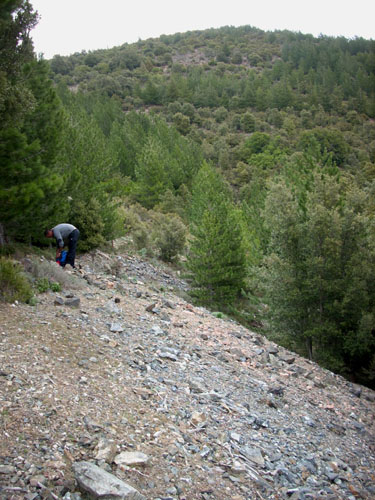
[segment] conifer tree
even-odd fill
[[[230,196],[219,174],[209,164],[203,164],[193,184],[191,218],[191,233],[193,237],[189,254],[187,267],[191,273],[193,294],[201,303],[213,306],[219,306],[224,310],[229,308],[233,304],[245,285],[246,273],[246,262],[242,236],[242,231],[238,213],[231,201]]]
[[[36,22],[36,15],[32,13],[32,9],[28,1],[8,0],[0,4],[0,112],[1,116],[0,125],[0,225],[5,227],[6,233],[14,223],[15,218],[27,207],[34,194],[40,192],[35,182],[31,183],[33,179],[29,172],[40,172],[41,168],[40,158],[36,154],[38,145],[29,141],[20,129],[22,125],[25,114],[33,108],[34,99],[21,76],[23,64],[34,59],[32,45],[29,36],[29,32]]]
[[[143,149],[139,155],[136,168],[137,190],[137,198],[140,203],[147,208],[153,208],[161,199],[162,195],[167,189],[171,187],[171,182],[167,175],[166,164],[164,152],[162,145],[158,139],[149,136]]]
[[[41,235],[46,219],[56,205],[56,194],[63,182],[56,172],[55,161],[61,129],[61,106],[57,98],[48,75],[46,63],[35,59],[29,33],[37,20],[37,16],[32,10],[30,3],[26,1],[9,1],[0,5],[0,108],[2,119],[0,126],[0,222],[5,228],[6,233],[25,241],[30,241],[31,237]]]
[[[79,214],[85,206],[90,207],[90,213],[96,212],[98,225],[101,229],[100,236],[95,241],[108,240],[112,238],[117,223],[115,210],[113,204],[113,199],[121,189],[121,175],[114,170],[118,160],[112,148],[107,148],[107,143],[104,134],[93,117],[88,115],[81,105],[73,99],[66,107],[66,113],[65,124],[58,161],[59,167],[65,179],[64,189],[60,192],[61,210],[72,222],[91,224],[90,217]],[[81,225],[82,235],[81,247],[83,244],[84,235],[90,233],[90,229],[85,230]]]
[[[265,300],[269,306],[270,318],[275,340],[282,342],[333,370],[345,374],[358,375],[370,362],[375,343],[373,324],[375,297],[373,282],[374,278],[374,250],[371,244],[371,232],[374,224],[372,216],[364,213],[369,201],[367,195],[337,176],[313,172],[305,189],[300,191],[303,183],[296,189],[296,183],[292,188],[283,180],[272,183],[265,207],[265,220],[270,236],[269,253],[260,272]]]

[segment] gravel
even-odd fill
[[[135,498],[204,500],[277,499],[375,499],[375,394],[370,389],[353,384],[228,319],[222,319],[202,308],[193,306],[183,298],[188,287],[178,275],[168,268],[124,254],[113,256],[98,251],[80,258],[81,270],[73,273],[82,286],[58,295],[50,291],[39,296],[39,303],[34,307],[18,304],[0,304],[0,379],[1,397],[0,498],[33,500],[59,498],[74,500],[96,498],[94,490],[88,493],[75,471],[82,469],[81,464],[97,466],[130,494],[136,489]],[[115,457],[132,457],[128,462]]]

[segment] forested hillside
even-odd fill
[[[373,40],[320,37],[285,31],[265,32],[249,26],[177,34],[68,57],[57,55],[50,61],[37,60],[28,33],[38,19],[27,1],[9,0],[0,6],[0,108],[3,119],[0,128],[0,222],[7,240],[44,245],[43,228],[66,220],[80,227],[82,236],[80,251],[86,251],[124,234],[130,235],[139,251],[177,264],[190,279],[192,296],[198,303],[230,315],[284,345],[343,375],[373,386],[375,382],[375,64]]]

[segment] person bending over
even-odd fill
[[[64,268],[66,264],[70,264],[75,269],[75,257],[78,239],[80,234],[78,229],[71,224],[65,223],[61,223],[51,229],[46,229],[44,234],[48,238],[54,237],[56,240],[57,249],[56,252],[56,259],[60,258],[64,246],[68,245],[68,252],[66,260],[62,265]]]

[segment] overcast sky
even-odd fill
[[[38,25],[31,33],[37,55],[43,53],[45,58],[50,59],[54,54],[67,55],[84,50],[104,49],[161,35],[226,26],[237,26],[249,25],[267,31],[288,29],[288,30],[317,35],[322,34],[332,36],[375,38],[375,0],[232,0],[226,1],[212,0],[43,0],[29,0],[41,18]]]

